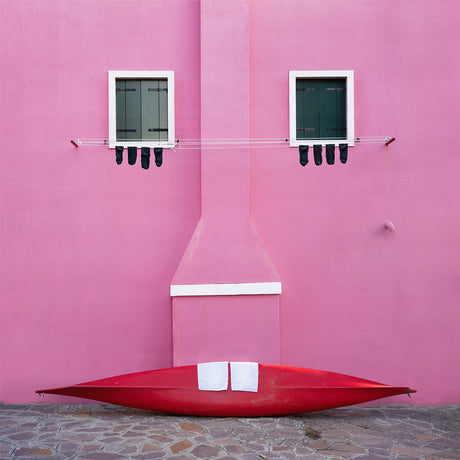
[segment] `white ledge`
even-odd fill
[[[281,294],[281,282],[263,282],[259,283],[243,283],[221,284],[199,284],[177,285],[170,285],[170,293],[171,297],[182,296],[207,296],[230,295],[256,295]]]

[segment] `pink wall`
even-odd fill
[[[357,136],[396,136],[387,153],[383,144],[358,145],[350,149],[348,164],[299,166],[297,149],[286,147],[249,150],[248,194],[249,212],[284,287],[280,300],[280,363],[342,372],[391,384],[409,385],[419,390],[411,401],[418,404],[460,403],[458,355],[460,350],[460,248],[458,236],[460,220],[458,171],[460,167],[458,128],[460,118],[458,77],[460,66],[453,45],[459,41],[458,23],[460,8],[456,2],[443,2],[442,8],[430,0],[347,2],[339,0],[283,1],[249,0],[248,115],[249,137],[286,137],[288,133],[288,70],[355,70],[355,112]],[[115,165],[114,152],[102,147],[72,147],[70,138],[103,138],[107,136],[107,70],[175,70],[176,137],[192,139],[202,136],[201,95],[207,77],[201,73],[200,1],[188,0],[118,2],[97,0],[31,2],[24,0],[4,0],[0,9],[1,97],[1,245],[2,280],[0,400],[11,402],[36,401],[33,389],[63,385],[128,372],[172,365],[172,305],[168,288],[201,215],[201,160],[199,150],[165,151],[163,167],[144,170],[137,166]],[[215,110],[217,120],[238,120],[238,114]],[[396,232],[384,231],[383,224],[388,218],[396,225]],[[228,158],[221,156],[216,167],[224,169]],[[221,184],[216,180],[209,193],[211,198]],[[249,265],[248,281],[257,281]],[[392,398],[392,402],[408,402],[407,398]]]
[[[264,249],[257,232],[249,218],[249,148],[220,148],[210,144],[201,150],[201,219],[174,277],[173,284],[229,283],[278,281],[278,277]],[[201,139],[207,140],[220,139],[247,139],[249,135],[249,14],[247,0],[202,0],[200,22],[201,54]]]
[[[214,145],[204,145],[201,154],[201,218],[173,279],[173,285],[208,284],[225,284],[280,281],[276,271],[249,216],[249,149],[246,145],[238,148],[224,148]],[[206,296],[173,298],[173,365],[183,365],[209,361],[253,361],[274,364],[280,364],[279,321],[279,295],[230,295]],[[249,139],[249,9],[247,0],[201,0],[201,139]]]
[[[298,152],[293,149],[253,150],[251,156],[251,214],[283,283],[280,307],[281,361],[287,364],[338,371],[390,383],[410,385],[419,390],[411,401],[422,404],[460,402],[460,368],[457,364],[460,350],[460,252],[459,236],[460,220],[458,171],[460,167],[458,128],[460,116],[458,75],[460,64],[452,47],[460,38],[458,24],[460,5],[456,2],[414,1],[385,2],[301,1],[271,2],[268,9],[264,1],[253,0],[251,4],[250,40],[251,46],[251,137],[284,137],[288,129],[288,70],[355,70],[355,128],[357,136],[396,136],[387,153],[383,144],[359,145],[350,149],[348,163],[317,167],[312,160],[305,168],[299,165]],[[384,231],[383,224],[388,218],[396,225],[396,232]]]
[[[173,338],[174,366],[194,364],[202,362],[229,361],[256,362],[272,364],[280,364],[279,321],[279,295],[238,295],[234,296],[214,296],[176,297],[173,301]]]
[[[178,0],[121,2],[94,0],[37,2],[36,1],[1,1],[1,57],[2,67],[1,98],[2,268],[1,401],[35,401],[34,389],[151,368],[168,367],[172,364],[172,340],[170,282],[200,216],[200,163],[198,151],[165,151],[163,167],[143,170],[139,162],[134,166],[116,164],[114,151],[103,147],[82,146],[77,149],[69,143],[72,138],[106,139],[108,131],[108,70],[175,70],[176,131],[180,137],[197,138],[200,132],[200,78],[199,2]]]

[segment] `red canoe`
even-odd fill
[[[275,365],[254,364],[256,370],[257,388],[247,391],[235,391],[232,387],[219,391],[208,391],[198,388],[198,378],[197,365],[170,368],[122,375],[55,389],[39,390],[35,392],[71,396],[96,400],[119,405],[142,409],[179,414],[207,416],[235,416],[239,417],[283,415],[328,409],[360,403],[391,396],[416,392],[408,387],[392,386],[341,374],[324,371]]]

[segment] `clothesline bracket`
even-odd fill
[[[369,142],[375,143],[382,139],[381,138],[377,138],[371,137],[367,138],[357,137],[355,140],[356,143]],[[385,145],[388,145],[395,141],[396,139],[395,137],[385,136],[387,137],[383,138],[383,141]]]
[[[385,141],[385,145],[387,145],[387,146],[396,140],[395,137],[390,137],[392,138],[387,137]]]
[[[71,139],[70,142],[77,148],[81,145],[85,144],[86,143],[79,139]],[[104,139],[99,141],[100,143],[101,141],[103,145],[108,145],[109,143],[110,142],[106,139]],[[92,141],[91,144],[94,145],[94,141]]]

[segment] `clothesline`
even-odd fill
[[[261,138],[239,139],[231,138],[227,139],[223,138],[221,139],[177,139],[173,148],[183,150],[191,149],[242,148],[258,148],[279,147],[283,145],[289,146],[289,138]],[[356,137],[354,140],[356,144],[364,143],[368,144],[373,143],[383,143],[387,145],[393,142],[396,138],[387,136],[377,136],[373,137]],[[92,146],[98,146],[109,145],[109,139],[72,139],[70,142],[76,147],[81,145]],[[306,143],[315,142],[319,144],[323,144],[325,140],[319,139],[305,139]],[[130,139],[128,140],[117,140],[121,143],[128,142],[145,142],[145,140],[137,139]],[[327,141],[333,141],[346,143],[347,139],[337,139],[331,138]],[[155,140],[148,140],[154,143]],[[118,142],[114,140],[113,143]]]

